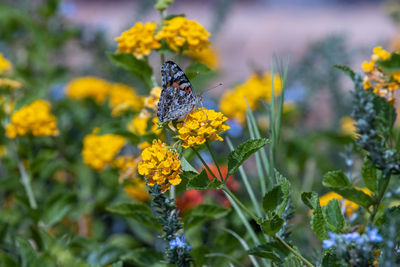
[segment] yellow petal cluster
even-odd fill
[[[158,128],[158,117],[141,116],[141,114],[137,115],[136,115],[130,123],[128,123],[127,127],[129,131],[137,135],[144,135],[148,134],[152,132],[156,134],[160,134],[162,130]],[[149,122],[151,118],[151,127],[149,127]]]
[[[149,96],[144,99],[144,107],[148,109],[152,110],[153,113],[157,113],[157,107],[160,97],[162,89],[159,87],[153,87],[151,91]]]
[[[2,53],[0,53],[0,74],[1,74],[6,71],[11,69],[12,68],[12,64],[4,57]]]
[[[373,48],[373,53],[370,61],[364,61],[361,66],[365,74],[363,82],[364,88],[366,90],[372,89],[374,93],[382,97],[386,97],[389,102],[394,103],[395,99],[393,92],[399,89],[400,85],[400,71],[391,74],[387,74],[382,71],[376,63],[377,61],[382,60],[387,60],[391,58],[391,54],[385,50],[380,46],[376,46],[378,47]]]
[[[200,24],[197,22],[192,20],[188,20],[187,18],[178,16],[173,18],[169,20],[164,20],[164,25],[161,30],[156,36],[157,39],[160,40],[164,39],[169,47],[173,50],[177,52],[182,52],[185,50],[199,51],[205,48],[207,48],[210,43],[208,39],[211,34]]]
[[[231,128],[223,123],[228,119],[220,112],[216,112],[213,110],[208,110],[204,108],[192,111],[187,117],[185,122],[181,123],[177,126],[179,135],[178,137],[183,141],[182,145],[185,149],[194,146],[204,144],[208,140],[212,140],[223,141],[222,137],[219,136],[220,133]]]
[[[119,170],[119,181],[121,184],[124,180],[129,179],[133,179],[137,177],[137,165],[140,160],[140,158],[139,157],[135,157],[131,155],[123,155],[115,158],[111,165],[114,169],[115,168]]]
[[[98,171],[104,170],[108,164],[110,164],[114,161],[115,157],[126,143],[126,139],[121,136],[113,134],[97,135],[94,132],[84,137],[83,143],[83,147],[82,154],[85,164]]]
[[[180,169],[181,163],[179,159],[179,155],[171,150],[168,150],[167,145],[160,140],[153,140],[152,145],[144,149],[141,154],[142,161],[138,164],[138,170],[139,174],[144,175],[149,186],[160,185],[162,191],[164,192],[169,189],[171,185],[176,185],[180,184],[181,180],[180,174],[182,173],[182,170]]]
[[[135,93],[135,90],[132,88],[123,84],[115,83],[117,84],[113,84],[110,90],[110,106],[112,109],[112,115],[117,116],[127,110],[132,110],[139,111],[143,106],[143,98]]]
[[[75,99],[92,98],[99,104],[103,104],[107,98],[111,88],[111,84],[103,79],[95,77],[88,76],[84,77],[77,78],[68,83],[66,87],[66,95],[70,98]]]
[[[123,187],[125,192],[128,196],[141,202],[147,202],[149,199],[149,194],[144,181],[139,179],[135,179],[134,184],[129,184]]]
[[[0,88],[4,88],[14,90],[14,89],[18,89],[22,86],[20,82],[11,79],[5,78],[0,78]]]
[[[209,67],[209,68],[214,69],[218,68],[219,64],[219,58],[216,50],[210,46],[200,50],[201,51],[197,51],[189,50],[185,51],[184,54],[194,59],[194,60],[202,63]]]
[[[119,37],[115,38],[115,41],[118,42],[118,46],[117,53],[132,53],[136,57],[140,59],[150,54],[152,50],[160,49],[161,45],[158,39],[155,38],[155,32],[157,24],[154,22],[150,22],[143,25],[143,22],[138,22],[132,27],[128,30],[124,31]]]
[[[59,134],[57,127],[57,120],[55,116],[51,114],[51,108],[50,103],[42,99],[38,99],[30,104],[23,107],[17,111],[12,114],[10,119],[11,123],[6,126],[6,135],[10,138],[14,138],[20,136],[24,136],[30,134],[34,136],[55,136]]]
[[[245,123],[247,107],[246,101],[252,110],[256,109],[260,100],[262,99],[268,102],[272,99],[272,75],[268,72],[261,74],[252,74],[246,82],[237,86],[232,90],[225,91],[225,92],[221,98],[219,105],[220,110],[228,117],[236,120],[241,123]],[[282,88],[282,83],[280,78],[278,75],[274,75],[274,92],[275,96],[280,95]]]
[[[342,118],[341,117],[340,124],[341,128],[341,132],[346,135],[353,136],[351,137],[355,137],[357,136],[355,124],[356,122],[350,117],[346,116]]]

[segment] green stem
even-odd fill
[[[200,160],[206,168],[209,173],[215,178],[213,179],[217,179],[218,181],[218,178],[216,176],[211,170],[208,165],[201,156],[199,152],[193,147],[190,148],[195,152],[195,153]]]
[[[306,265],[309,267],[316,267],[306,259],[298,252],[291,247],[282,239],[278,236],[275,236],[276,241],[277,240],[285,247],[304,263]]]
[[[207,148],[210,153],[214,163],[216,166],[218,170],[219,174],[221,178],[221,182],[225,182],[226,181],[224,180],[228,178],[226,176],[225,179],[224,178],[222,174],[218,164],[209,144],[207,140],[206,143],[205,142]]]
[[[18,168],[21,175],[21,181],[24,187],[27,194],[30,206],[32,209],[36,209],[37,207],[37,205],[33,192],[30,182],[30,179],[28,174],[21,160],[19,158],[18,161]]]
[[[223,185],[222,186],[222,190],[230,196],[245,212],[255,221],[259,220],[258,219],[241,201],[231,192],[225,184]]]

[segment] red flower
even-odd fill
[[[186,211],[193,208],[198,205],[204,202],[204,192],[199,190],[191,189],[190,189],[176,199],[176,203],[177,207],[181,212],[182,215],[185,211]]]

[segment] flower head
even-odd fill
[[[204,108],[192,111],[187,117],[185,122],[178,124],[179,139],[183,140],[182,145],[185,149],[194,146],[204,144],[208,140],[214,140],[223,141],[222,137],[219,136],[220,133],[229,129],[230,127],[224,123],[227,119],[222,113],[209,110]]]
[[[0,88],[4,88],[14,90],[14,89],[18,89],[22,86],[20,82],[18,81],[6,78],[0,78]]]
[[[149,200],[149,193],[146,187],[146,186],[145,182],[141,179],[136,179],[135,178],[134,183],[127,184],[129,185],[124,186],[124,190],[127,195],[132,198],[142,202],[145,202]]]
[[[140,157],[135,157],[131,155],[122,155],[117,157],[116,157],[111,164],[112,167],[118,169],[119,173],[119,181],[121,184],[124,180],[129,179],[133,179],[137,177],[137,165],[140,160]]]
[[[157,184],[161,186],[161,190],[164,192],[169,189],[171,185],[176,185],[180,184],[181,180],[180,174],[182,173],[182,170],[180,169],[181,163],[179,159],[179,155],[173,151],[168,149],[166,144],[159,140],[153,140],[152,145],[144,149],[141,155],[142,159],[138,166],[138,170],[139,174],[144,175],[146,179],[149,186],[153,186]]]
[[[97,135],[95,130],[94,133],[88,135],[84,138],[83,143],[83,147],[82,154],[84,162],[90,167],[98,171],[104,170],[108,164],[110,164],[114,161],[115,157],[126,143],[125,137],[113,134]]]
[[[184,192],[183,195],[179,196],[176,200],[176,204],[178,209],[179,209],[182,214],[186,211],[191,209],[204,202],[204,192],[199,190],[193,189],[191,189]]]
[[[135,93],[134,89],[130,87],[123,84],[115,83],[117,84],[113,84],[110,90],[110,106],[112,109],[112,115],[117,116],[123,112],[127,110],[132,110],[139,111],[143,106],[143,98],[139,96]]]
[[[145,135],[150,133],[151,132],[156,133],[154,134],[158,135],[161,133],[162,129],[158,129],[158,117],[154,117],[152,118],[148,116],[141,116],[141,114],[135,116],[131,122],[127,125],[128,130],[137,135]],[[149,122],[151,118],[151,127],[149,127]]]
[[[1,74],[6,71],[11,69],[12,68],[12,64],[4,57],[2,53],[0,53],[0,74]]]
[[[89,77],[85,77],[77,78],[68,83],[66,87],[66,95],[70,98],[76,99],[91,98],[95,100],[97,104],[103,104],[108,96],[111,86],[111,84],[104,80],[99,78],[87,76]]]
[[[184,50],[199,51],[207,47],[211,43],[207,40],[211,34],[200,24],[198,22],[179,16],[180,17],[175,17],[169,20],[165,20],[164,25],[161,30],[156,36],[157,39],[160,40],[164,39],[170,48],[177,52],[184,51]]]
[[[155,32],[157,24],[154,22],[149,22],[143,25],[143,22],[138,22],[132,27],[128,30],[123,32],[119,37],[115,38],[115,41],[118,42],[118,46],[117,53],[131,53],[136,57],[140,59],[150,54],[152,50],[160,49],[161,45],[158,39],[155,38]]]
[[[191,249],[189,245],[185,243],[185,236],[182,234],[178,236],[176,236],[176,238],[171,240],[169,243],[170,248],[187,248],[189,250]]]
[[[378,229],[376,228],[372,228],[372,230],[369,226],[367,229],[368,236],[370,241],[373,242],[382,242],[383,240],[382,236],[378,233]]]
[[[57,127],[57,120],[55,116],[51,114],[50,110],[51,108],[50,103],[44,100],[40,99],[35,101],[30,104],[23,107],[19,110],[15,112],[11,115],[11,123],[6,126],[6,135],[10,138],[14,138],[18,136],[22,136],[30,134],[34,136],[55,136],[59,134]]]
[[[267,72],[260,75],[256,74],[251,75],[248,80],[244,83],[235,87],[233,90],[229,90],[224,93],[219,104],[221,111],[229,117],[238,121],[241,123],[245,122],[247,107],[246,100],[251,110],[257,109],[259,100],[263,99],[269,102],[272,97],[272,75]],[[274,94],[275,96],[279,95],[282,89],[282,84],[281,80],[278,75],[274,75],[273,79],[274,85]]]

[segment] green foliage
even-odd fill
[[[355,75],[356,75],[354,71],[350,68],[348,66],[342,65],[334,65],[334,67],[340,70],[345,74],[353,81],[355,80]]]
[[[233,151],[229,154],[228,159],[228,175],[230,175],[236,172],[238,168],[242,165],[245,160],[247,159],[254,153],[269,143],[269,140],[264,138],[260,138],[262,139],[251,139],[241,144]]]
[[[396,52],[394,53],[392,53],[390,58],[386,60],[378,60],[376,64],[385,72],[389,74],[396,72],[400,70],[400,54]]]
[[[372,192],[376,192],[377,190],[377,173],[376,168],[369,163],[370,162],[365,162],[362,168],[361,175],[362,173],[362,178],[366,187]]]
[[[280,217],[274,212],[269,212],[266,219],[261,219],[257,222],[261,227],[264,233],[270,236],[275,236],[276,233],[280,231],[284,223],[284,219]]]
[[[327,238],[327,232],[326,225],[327,223],[322,211],[322,209],[319,202],[318,194],[314,192],[303,192],[301,196],[302,199],[305,204],[312,210],[313,214],[311,220],[311,227],[314,232],[319,239],[323,240]]]
[[[217,219],[226,216],[230,211],[229,209],[225,209],[216,205],[208,204],[200,204],[191,210],[187,212],[184,216],[184,220],[183,221],[186,229],[189,229],[197,225],[213,219]]]
[[[186,68],[185,74],[189,80],[194,80],[197,76],[208,75],[213,74],[213,70],[208,67],[204,64],[199,62],[195,62]]]
[[[288,251],[282,244],[277,241],[271,241],[273,242],[268,242],[253,248],[247,251],[249,254],[268,259],[278,263],[283,263],[285,259],[289,255]]]
[[[338,233],[342,232],[343,229],[345,225],[345,219],[342,213],[341,212],[338,200],[334,199],[333,199],[328,202],[328,204],[323,209],[323,213],[326,220],[326,225],[330,230],[330,231]]]

